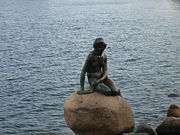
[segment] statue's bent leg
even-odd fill
[[[93,84],[101,77],[101,72],[96,72],[98,73],[87,73],[88,81],[90,85],[90,86],[94,91],[102,93],[106,95],[112,95],[112,91],[110,87],[103,83],[100,83],[94,88]]]
[[[120,95],[121,97],[120,89],[116,87],[115,83],[111,80],[112,79],[107,78],[103,81],[104,84],[108,86],[111,90],[112,91],[112,95]]]
[[[111,89],[109,87],[102,83],[98,84],[98,85],[95,89],[96,92],[99,92],[104,94],[105,95],[111,95]]]

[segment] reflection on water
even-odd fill
[[[175,0],[162,0],[158,1],[152,0],[110,0],[95,0],[75,1],[70,0],[66,1],[52,0],[34,0],[28,1],[20,0],[16,1],[8,0],[0,0],[0,6],[0,77],[0,109],[0,133],[4,134],[15,135],[33,134],[47,132],[69,132],[64,120],[63,109],[64,100],[75,90],[79,89],[79,77],[81,69],[87,55],[92,48],[92,43],[96,37],[102,37],[109,42],[106,52],[108,56],[109,75],[121,89],[123,95],[131,105],[133,110],[136,123],[144,121],[155,127],[166,117],[166,112],[169,105],[173,103],[180,104],[180,98],[167,98],[168,93],[175,93],[180,94],[180,45],[180,18],[179,1]]]

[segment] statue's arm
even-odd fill
[[[101,78],[96,81],[98,83],[102,82],[107,76],[108,73],[107,68],[107,57],[105,53],[104,56],[104,63],[102,67],[102,73]]]
[[[87,71],[88,64],[90,59],[90,55],[89,55],[86,60],[81,72],[80,79],[81,92],[82,91],[84,91],[84,87],[85,75]]]

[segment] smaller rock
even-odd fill
[[[180,135],[180,118],[173,117],[169,117],[165,119],[165,121],[156,128],[156,133],[157,131],[158,135]]]
[[[167,96],[169,97],[180,97],[180,95],[178,94],[172,93]]]
[[[178,105],[173,104],[169,106],[171,107],[168,108],[168,110],[167,116],[169,117],[170,116],[176,117],[180,117],[180,107],[176,106]]]
[[[152,127],[145,123],[142,123],[140,124],[135,128],[134,133],[133,135],[156,135],[155,131],[152,129]]]

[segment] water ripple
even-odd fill
[[[119,1],[115,0],[88,0],[82,1],[74,0],[64,1],[54,0],[46,1],[35,0],[27,1],[19,0],[15,2],[11,0],[0,0],[0,17],[2,21],[0,23],[0,77],[0,97],[1,101],[0,106],[0,134],[19,135],[28,135],[47,132],[69,132],[71,133],[64,120],[63,108],[65,99],[73,92],[79,89],[79,77],[85,58],[92,49],[93,40],[98,37],[104,37],[108,42],[108,46],[105,51],[108,56],[109,77],[121,88],[122,95],[131,104],[135,117],[136,123],[145,121],[156,127],[166,116],[168,106],[173,103],[179,105],[180,98],[167,98],[168,93],[175,93],[180,94],[180,67],[179,56],[180,30],[179,24],[180,20],[180,10],[177,10],[179,2],[169,0],[164,2],[152,0],[146,1],[139,0],[131,1],[123,0]],[[88,84],[86,79],[86,86]]]

